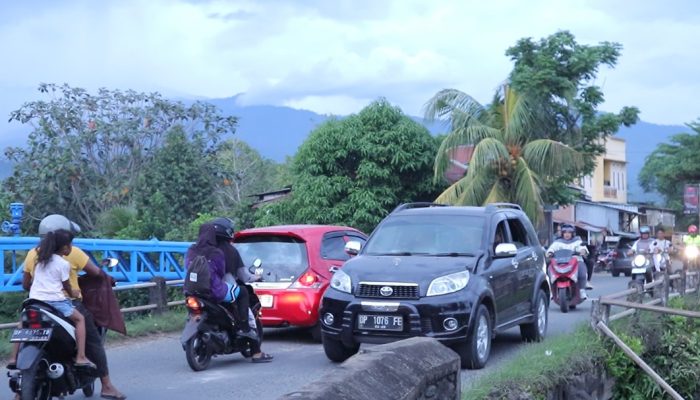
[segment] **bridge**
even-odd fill
[[[72,243],[87,253],[98,267],[103,258],[115,258],[120,261],[116,266],[106,271],[120,284],[131,284],[150,280],[157,276],[163,277],[167,280],[176,280],[184,278],[184,256],[191,242],[181,242],[150,240],[143,241],[137,240],[124,240],[77,238]],[[40,237],[15,237],[0,237],[0,263],[3,267],[0,282],[0,292],[21,291],[23,261],[28,250],[36,247],[40,241]]]

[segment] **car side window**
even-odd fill
[[[528,237],[527,231],[521,222],[521,221],[516,218],[509,218],[508,223],[512,237],[512,243],[518,248],[520,248],[532,245]]]
[[[500,221],[497,226],[495,232],[493,243],[493,250],[495,251],[496,247],[500,244],[503,243],[507,243],[508,238],[507,236],[507,232],[506,228],[505,221]]]
[[[366,240],[361,237],[352,235],[335,234],[324,236],[321,246],[321,254],[322,258],[327,259],[345,261],[351,257],[345,252],[345,244],[349,241],[359,241],[364,246]]]

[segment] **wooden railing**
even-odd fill
[[[594,330],[612,339],[616,345],[644,371],[667,393],[674,399],[683,400],[683,397],[679,394],[640,357],[613,332],[607,324],[612,321],[633,315],[639,310],[651,311],[669,315],[676,315],[691,318],[700,318],[700,312],[676,309],[667,307],[670,298],[695,293],[700,294],[700,273],[696,271],[688,272],[685,267],[680,273],[670,275],[667,269],[660,279],[653,282],[593,300],[591,314],[591,324]],[[612,307],[619,307],[628,309],[611,315]],[[644,303],[645,295],[650,290],[652,294],[652,300]]]
[[[171,307],[185,304],[185,300],[168,301],[167,296],[167,286],[183,285],[184,280],[173,280],[167,281],[161,277],[155,277],[149,282],[114,287],[113,290],[118,291],[138,289],[149,288],[149,304],[123,308],[119,311],[126,313],[150,310],[155,313],[161,313],[167,310]],[[18,323],[17,321],[5,323],[0,324],[0,330],[5,329],[12,329],[17,327]]]

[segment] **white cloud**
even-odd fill
[[[700,87],[694,70],[700,59],[694,50],[696,38],[700,37],[700,20],[695,2],[644,3],[632,9],[601,1],[500,1],[496,2],[387,0],[383,1],[205,1],[128,0],[103,2],[49,2],[45,7],[32,9],[22,3],[9,8],[0,23],[0,41],[6,61],[0,64],[0,85],[35,86],[41,80],[94,88],[104,86],[222,98],[244,92],[241,102],[286,105],[327,113],[344,114],[357,111],[371,100],[384,96],[410,114],[419,116],[423,103],[442,87],[457,87],[486,103],[512,67],[504,52],[521,37],[541,38],[563,28],[572,31],[580,42],[619,41],[625,46],[616,70],[600,69],[599,83],[604,84],[607,100],[603,108],[612,112],[627,104],[640,106],[644,120],[661,123],[683,123],[700,116],[692,100]]]

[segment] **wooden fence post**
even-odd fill
[[[168,310],[167,301],[167,290],[166,281],[164,277],[155,277],[150,281],[157,285],[149,288],[149,304],[155,304],[156,308],[152,310],[156,314],[160,314]]]
[[[670,288],[671,284],[669,277],[670,275],[670,263],[668,264],[664,272],[664,281],[662,289],[662,305],[665,306],[668,304]]]
[[[687,269],[687,265],[684,263],[683,269],[681,271],[681,281],[679,291],[680,295],[683,296],[685,295],[687,282],[687,274],[686,276]]]

